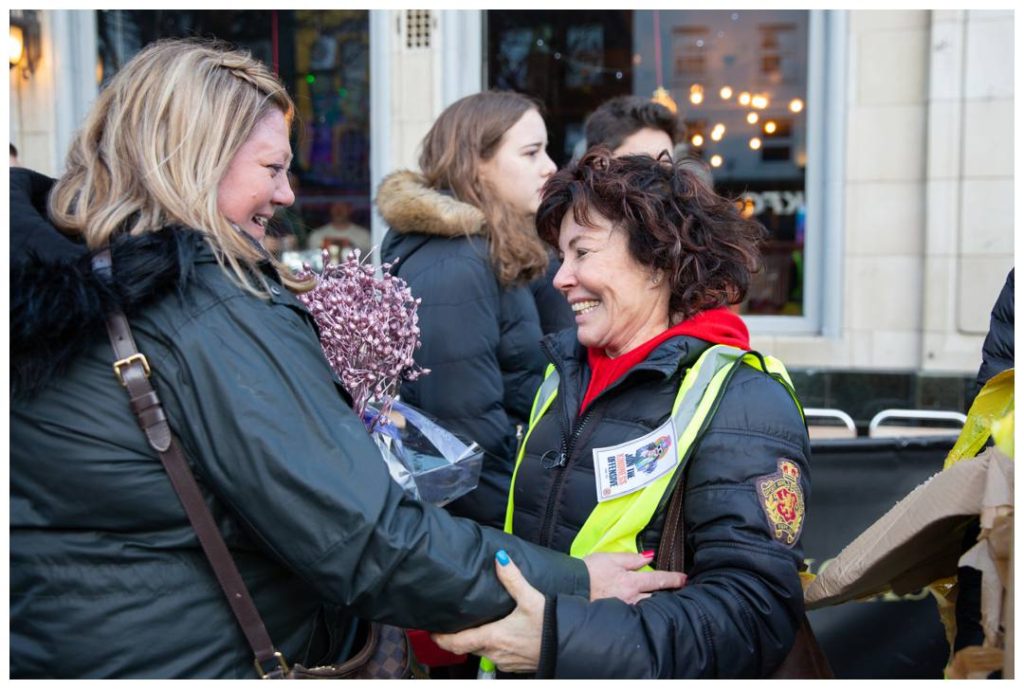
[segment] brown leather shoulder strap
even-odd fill
[[[680,572],[684,572],[685,560],[685,533],[682,509],[685,477],[680,470],[666,512],[660,541],[654,565],[656,569]]]
[[[280,676],[288,672],[283,656],[275,650],[265,626],[229,551],[204,500],[193,474],[171,430],[159,399],[149,380],[150,368],[146,358],[137,348],[127,319],[122,312],[116,311],[108,316],[106,327],[115,354],[114,373],[128,393],[132,410],[151,447],[157,452],[230,606],[255,656],[257,671],[263,676]],[[111,272],[110,249],[104,249],[93,258],[93,269],[97,274],[109,276]]]

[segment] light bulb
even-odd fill
[[[11,25],[9,28],[9,60],[11,67],[17,64],[21,61],[24,51],[24,34],[21,26]]]

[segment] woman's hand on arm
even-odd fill
[[[496,558],[496,575],[518,606],[511,614],[498,621],[454,634],[438,634],[433,637],[438,645],[454,654],[471,653],[489,658],[502,672],[536,672],[540,656],[543,628],[545,599],[541,593],[530,584],[502,550]],[[651,556],[626,553],[597,553],[584,558],[591,579],[591,599],[616,597],[631,604],[650,596],[652,591],[679,588],[685,584],[686,576],[681,573],[662,571],[633,571],[650,563]]]
[[[625,553],[594,553],[584,558],[590,578],[590,601],[606,598],[617,598],[627,603],[632,604],[650,596],[653,591],[682,588],[686,581],[686,575],[678,572],[656,570],[648,571],[635,571],[652,562],[653,555]]]
[[[494,622],[453,634],[436,634],[431,637],[442,648],[456,654],[471,653],[489,658],[502,671],[519,673],[534,672],[537,668],[540,656],[545,600],[543,595],[529,583],[504,551],[499,551],[495,564],[497,577],[517,604],[515,610],[506,617]]]

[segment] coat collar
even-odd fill
[[[643,362],[632,370],[640,369],[656,371],[667,377],[671,376],[681,367],[689,367],[712,343],[690,336],[677,336],[669,339],[657,346]],[[576,339],[576,330],[572,328],[548,335],[541,342],[550,361],[558,367],[563,366],[570,368],[572,363],[581,368],[587,360],[586,348]]]
[[[62,375],[93,338],[104,336],[106,315],[118,309],[130,317],[164,296],[174,294],[185,299],[187,286],[199,279],[197,267],[218,261],[202,232],[179,226],[170,226],[158,231],[136,236],[120,235],[111,242],[112,280],[100,278],[91,270],[91,255],[87,253],[70,257],[28,255],[10,268],[10,334],[11,388],[15,395],[30,394]],[[11,184],[11,228],[42,224],[57,233],[38,200],[46,195],[32,195],[26,186]],[[275,291],[270,301],[302,308],[292,294],[280,285],[278,277],[270,263],[261,263],[259,267]]]
[[[383,219],[393,231],[403,234],[413,233],[445,237],[480,235],[485,233],[485,220],[483,212],[473,205],[457,200],[451,195],[428,187],[422,175],[406,170],[400,170],[385,177],[378,190],[376,203]]]
[[[576,329],[572,328],[548,335],[540,343],[547,357],[555,366],[560,376],[560,395],[565,395],[564,409],[578,410],[590,378],[586,349],[576,338]],[[640,372],[652,372],[666,379],[691,366],[712,343],[693,337],[680,335],[667,340],[656,347],[643,362],[633,367],[629,372],[603,392],[616,388]]]

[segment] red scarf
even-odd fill
[[[690,336],[715,344],[727,345],[749,350],[749,333],[742,319],[725,306],[701,312],[695,316],[674,326],[635,348],[614,358],[607,357],[603,350],[587,347],[588,362],[591,372],[591,378],[580,408],[581,415],[591,401],[635,366],[645,360],[656,347],[670,338],[678,336]]]

